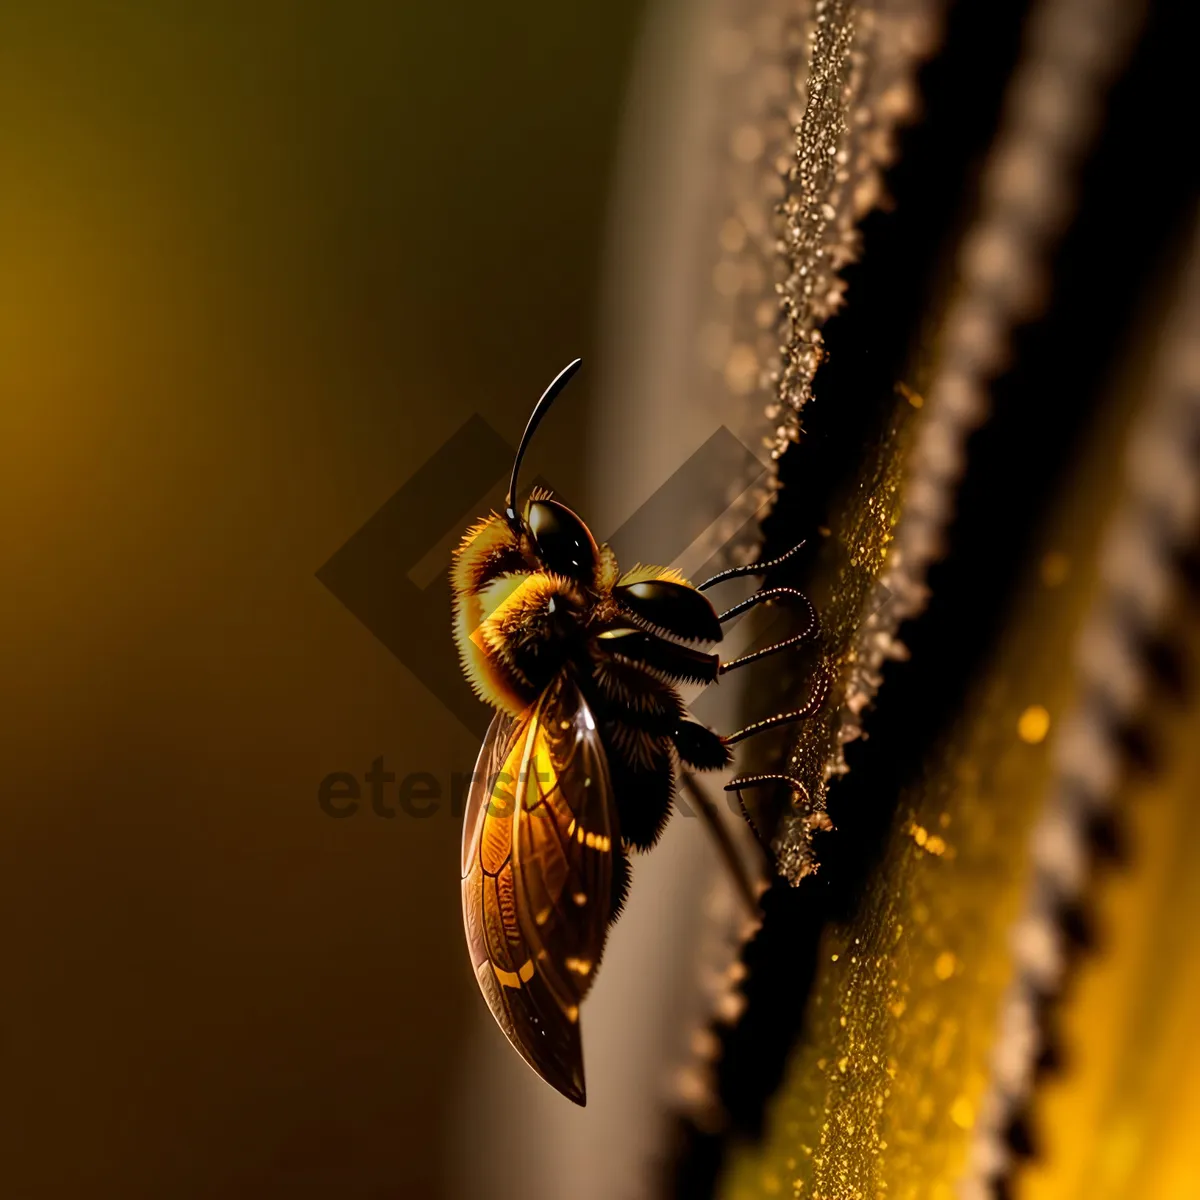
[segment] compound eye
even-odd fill
[[[552,500],[535,500],[528,505],[526,522],[533,539],[538,557],[548,571],[583,582],[590,582],[594,574],[599,551],[587,527],[575,513],[564,505]]]

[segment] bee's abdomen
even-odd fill
[[[674,762],[669,738],[664,735],[654,736],[626,720],[612,717],[601,723],[602,736],[609,756],[609,769],[619,816],[622,841],[638,849],[649,849],[659,838],[671,814],[674,789]]]

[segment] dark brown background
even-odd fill
[[[78,3],[11,3],[0,22],[0,397],[3,415],[4,820],[0,837],[0,1067],[6,1196],[439,1196],[443,1153],[471,1153],[471,1134],[454,1123],[465,1039],[479,1007],[460,936],[456,823],[445,809],[429,819],[327,818],[317,807],[318,782],[331,771],[363,773],[378,754],[398,773],[469,768],[476,747],[422,686],[313,577],[323,563],[474,410],[512,439],[541,387],[570,356],[592,349],[606,197],[638,6],[493,5]],[[560,476],[574,469],[589,380],[582,376],[570,417],[553,422],[537,455]],[[448,624],[412,636],[448,637]]]

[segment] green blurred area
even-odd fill
[[[606,210],[622,97],[641,5],[625,0],[599,10],[559,5],[215,4],[14,4],[0,18],[0,410],[2,420],[4,787],[0,888],[6,946],[0,1025],[6,1196],[439,1196],[443,1157],[470,1143],[454,1118],[468,1028],[479,1012],[459,929],[457,824],[446,810],[427,820],[328,819],[315,802],[319,780],[333,770],[363,774],[379,754],[395,772],[467,770],[477,747],[420,685],[314,578],[314,572],[473,411],[513,438],[542,385],[569,357],[593,351]],[[581,468],[586,371],[570,415],[549,424],[537,455],[562,478]]]

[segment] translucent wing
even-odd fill
[[[606,757],[591,714],[576,685],[565,674],[519,719],[498,714],[484,739],[468,799],[463,842],[463,905],[467,939],[476,976],[491,1011],[510,1041],[537,1073],[577,1104],[586,1102],[578,1020],[579,1004],[590,988],[604,943],[611,905],[613,851],[618,832]]]

